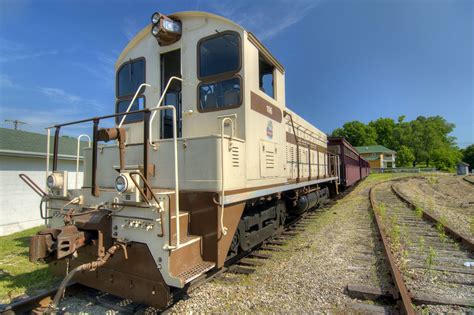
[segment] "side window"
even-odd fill
[[[235,77],[230,79],[216,82],[208,83],[201,83],[199,86],[199,111],[210,111],[219,109],[224,108],[235,107],[241,104],[241,81],[240,77]]]
[[[129,100],[121,100],[117,101],[116,106],[116,113],[121,113],[126,112],[127,109],[130,105],[131,99]],[[141,121],[143,118],[143,113],[136,113],[134,114],[130,114],[125,116],[124,124],[130,123],[137,122]],[[130,109],[129,112],[140,110],[145,108],[144,106],[145,100],[144,102],[144,97],[137,97]],[[124,116],[120,116],[116,117],[116,123],[119,124],[123,117]]]
[[[222,32],[204,39],[198,43],[198,77],[202,80],[206,78],[213,77],[221,75],[237,73],[240,69],[241,64],[240,47],[240,36],[234,32]]]
[[[241,78],[237,74],[241,68],[241,48],[240,35],[232,31],[224,31],[200,40],[197,47],[198,53],[198,78],[202,81],[198,86],[198,110],[202,112],[217,110],[239,106],[242,102]]]
[[[259,88],[268,95],[273,98],[275,98],[275,92],[274,94],[275,89],[274,82],[274,73],[275,67],[270,63],[259,53]]]
[[[131,60],[121,65],[116,75],[116,96],[117,100],[116,105],[116,113],[121,113],[126,111],[136,91],[141,84],[145,82],[145,58],[137,58],[139,59]],[[143,95],[145,88],[142,88],[138,95],[138,96],[131,108],[130,111],[140,110],[145,108],[145,99]],[[129,123],[141,121],[143,118],[142,112],[137,114],[127,115],[125,119],[124,123]],[[117,124],[121,121],[122,117],[116,117]]]

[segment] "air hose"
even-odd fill
[[[108,249],[104,257],[100,257],[95,261],[83,264],[78,266],[69,272],[62,281],[55,295],[52,303],[49,307],[52,312],[56,311],[60,301],[61,297],[63,294],[67,285],[77,272],[82,271],[92,271],[104,265],[108,260],[118,249],[123,248],[124,252],[125,259],[128,259],[127,255],[126,246],[125,244],[115,244]]]

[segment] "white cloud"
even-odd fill
[[[68,103],[76,103],[82,100],[81,97],[74,95],[68,93],[61,89],[57,88],[55,88],[41,87],[40,90],[43,94],[53,99],[61,101],[64,101]]]
[[[55,49],[41,50],[34,50],[24,45],[23,43],[6,39],[7,38],[0,38],[0,63],[4,63],[23,60],[34,59],[46,56],[50,56],[59,54],[59,51]]]
[[[317,1],[311,0],[291,0],[239,2],[236,5],[235,1],[223,0],[224,1],[213,2],[212,7],[217,14],[224,16],[241,25],[248,30],[255,33],[261,40],[269,39],[277,35],[284,30],[299,22],[308,15],[313,8],[320,4],[322,0]]]
[[[105,107],[104,105],[96,100],[92,99],[85,99],[81,97],[67,92],[59,88],[45,87],[40,87],[39,90],[40,92],[56,102],[57,103],[67,105],[74,105],[67,108],[69,108],[76,113],[78,113],[82,110],[86,109],[91,108],[97,111],[102,111]]]
[[[71,62],[70,64],[81,69],[81,70],[93,75],[95,78],[99,79],[100,84],[104,84],[107,89],[114,88],[115,76],[115,71],[114,67],[116,56],[118,56],[119,52],[112,51],[111,53],[95,52],[83,52],[90,54],[89,62]]]
[[[3,51],[0,51],[0,62],[3,63],[15,61],[27,60],[28,59],[33,59],[41,57],[55,55],[59,54],[59,50],[51,50],[47,51],[43,51],[32,53],[7,53]]]

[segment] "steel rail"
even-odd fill
[[[378,231],[382,240],[385,255],[389,263],[390,271],[396,288],[398,292],[393,294],[395,299],[401,300],[401,306],[404,313],[407,314],[414,315],[413,303],[411,295],[403,279],[401,272],[396,263],[395,258],[392,253],[389,241],[384,227],[382,221],[382,219],[377,212],[378,206],[377,208],[374,189],[381,184],[388,182],[384,181],[372,187],[369,192],[369,196],[370,204],[374,214],[374,217]]]
[[[29,313],[38,314],[43,314],[47,312],[49,305],[57,291],[59,287],[55,287],[55,288],[45,291],[36,295],[24,298],[7,305],[0,307],[0,313],[3,314],[31,314]],[[65,288],[68,290],[74,292],[86,288],[82,285],[77,283],[71,283]]]
[[[472,180],[467,178],[470,177],[474,177],[474,176],[470,175],[472,176],[469,175],[468,176],[464,176],[463,179],[465,181],[469,183],[474,185],[474,179]]]
[[[441,224],[443,227],[445,232],[455,239],[459,241],[465,245],[469,250],[474,251],[474,242],[465,235],[457,231],[452,227],[442,222],[437,216],[426,211],[420,207],[418,208],[421,209],[423,218],[426,220],[435,224]],[[418,207],[411,200],[401,192],[393,185],[391,185],[391,189],[396,196],[405,203],[412,209],[414,210]]]

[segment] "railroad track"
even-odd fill
[[[474,176],[470,175],[463,177],[463,181],[464,180],[469,183],[474,185]]]
[[[306,226],[314,219],[317,214],[323,211],[352,190],[351,188],[341,194],[337,197],[321,208],[314,209],[289,220],[282,229],[273,236],[252,249],[242,253],[229,259],[223,268],[209,272],[194,280],[182,289],[176,290],[173,294],[173,303],[166,309],[160,311],[148,306],[136,303],[77,284],[73,283],[68,286],[64,298],[59,306],[72,297],[77,298],[101,305],[107,308],[123,313],[141,313],[145,314],[162,313],[166,313],[177,301],[186,296],[202,284],[207,282],[226,273],[241,274],[251,274],[255,272],[257,267],[263,266],[266,260],[273,258],[271,252],[280,251],[284,250],[284,246],[292,237],[305,230]],[[51,302],[58,288],[55,288],[37,295],[18,300],[0,309],[0,314],[20,314],[31,313],[40,314],[48,310],[48,306]]]
[[[384,250],[390,269],[395,290],[392,294],[393,298],[398,301],[401,310],[407,314],[415,314],[414,305],[444,305],[445,309],[452,312],[466,311],[470,307],[474,307],[474,270],[463,264],[474,260],[474,248],[471,241],[451,227],[447,227],[435,217],[411,204],[393,185],[394,181],[387,181],[378,184],[370,189],[370,203],[374,212],[374,218],[384,246]]]

